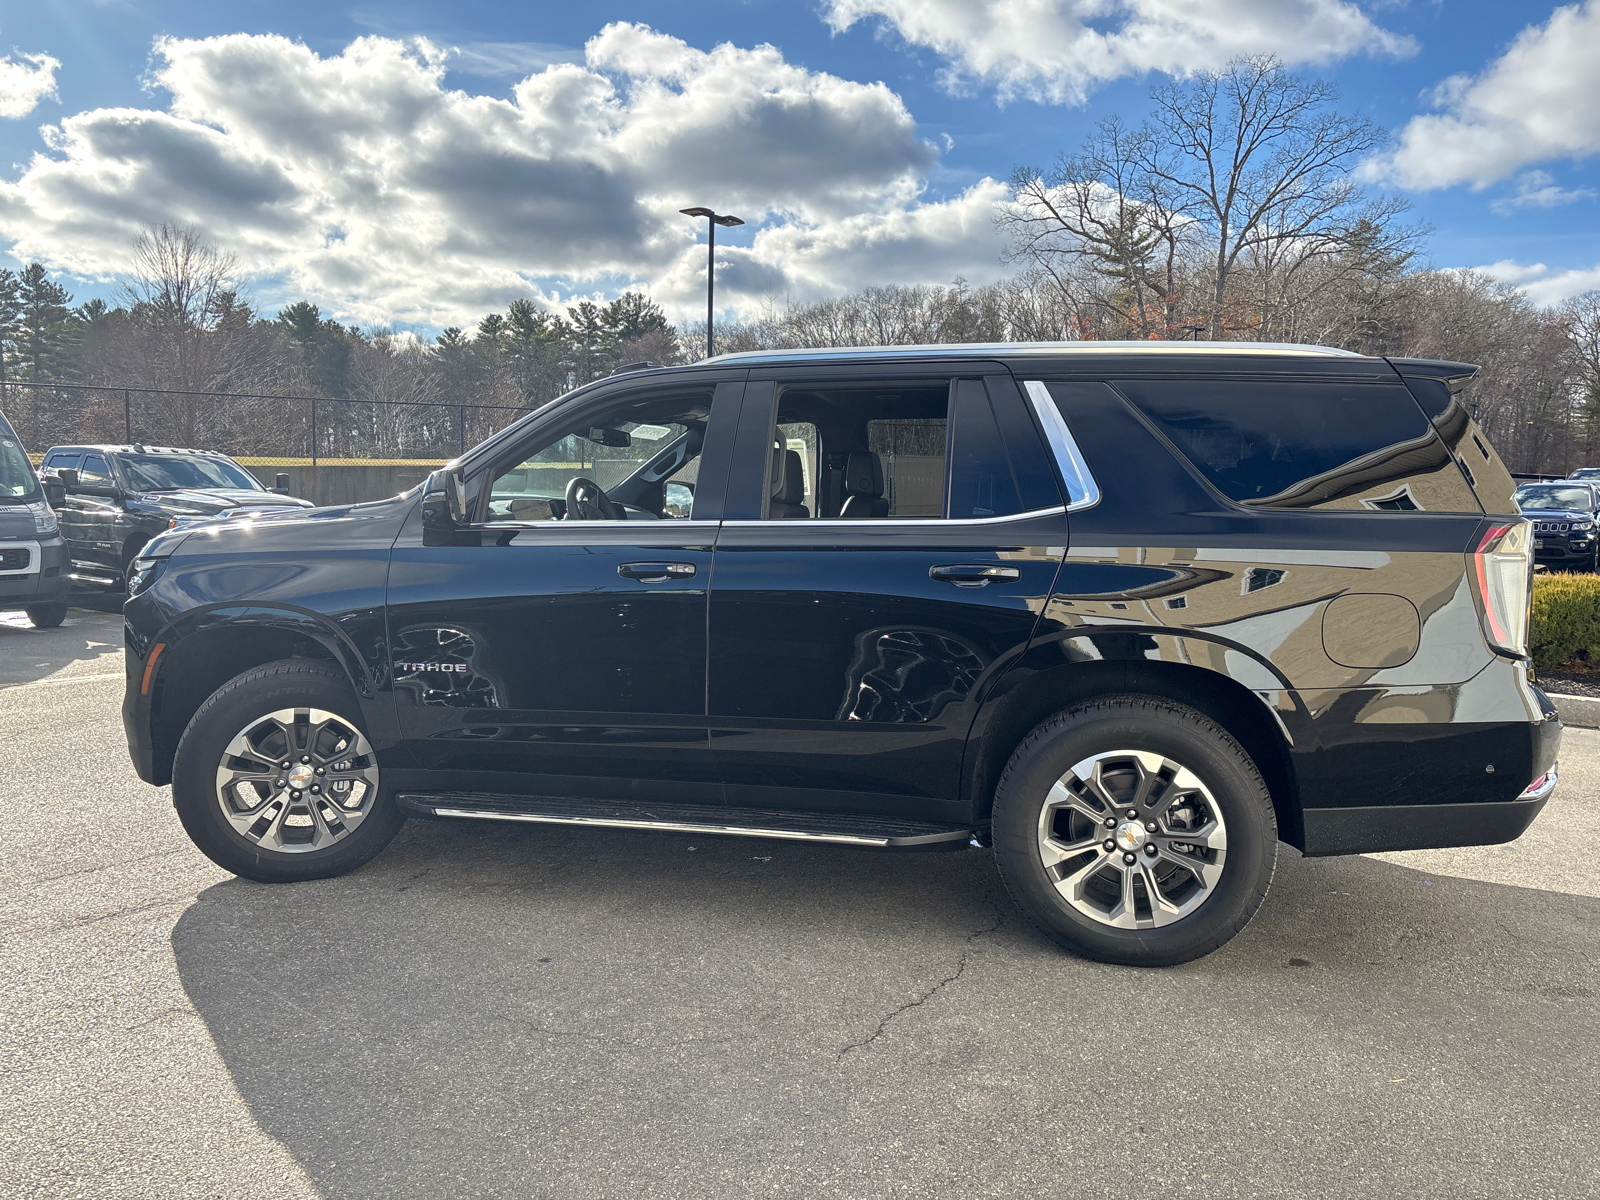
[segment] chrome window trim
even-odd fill
[[[724,523],[743,526],[756,525],[795,528],[837,527],[846,528],[893,528],[910,530],[920,528],[981,527],[1064,514],[1068,511],[1065,506],[1057,505],[1048,508],[1031,510],[1025,512],[985,518],[873,518],[727,518]]]
[[[1068,513],[1089,508],[1099,503],[1101,496],[1100,490],[1064,418],[1044,382],[1032,379],[1023,385],[1037,414],[1068,489],[1069,499],[1066,509]]]
[[[558,520],[535,522],[487,522],[470,526],[476,529],[511,530],[584,528],[641,527],[652,530],[673,528],[714,528],[722,524],[721,519],[699,519],[666,518],[653,521],[614,521],[606,519],[584,520]]]

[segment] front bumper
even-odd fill
[[[0,573],[0,609],[32,607],[67,602],[67,594],[69,557],[67,547],[58,535],[50,538],[26,543],[30,548],[37,546],[38,558],[26,571]]]

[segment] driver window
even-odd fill
[[[629,397],[575,412],[567,424],[548,430],[520,449],[514,460],[495,469],[488,495],[486,520],[490,523],[565,521],[687,519],[691,514],[700,452],[712,400],[709,390]]]
[[[83,464],[79,471],[79,484],[98,486],[106,486],[110,481],[109,471],[105,459],[97,454],[87,454],[84,459]]]

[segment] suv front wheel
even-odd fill
[[[219,689],[196,711],[179,744],[173,770],[173,800],[181,822],[198,847],[218,865],[235,874],[262,882],[290,882],[338,875],[362,865],[385,847],[404,823],[404,814],[381,787],[377,755],[360,724],[358,701],[339,672],[326,664],[307,660],[281,660],[244,672]]]
[[[1275,869],[1277,832],[1272,800],[1252,760],[1230,734],[1195,709],[1155,696],[1118,695],[1078,704],[1039,725],[1013,753],[997,789],[992,818],[996,861],[1011,894],[1037,926],[1060,945],[1087,958],[1129,965],[1166,966],[1193,960],[1223,945],[1245,926],[1264,900]]]

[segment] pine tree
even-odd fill
[[[0,269],[0,381],[11,377],[17,364],[18,345],[17,341],[21,327],[22,302],[20,296],[20,282],[14,272],[8,269]]]
[[[502,360],[523,405],[535,408],[567,390],[564,354],[570,330],[562,319],[538,307],[525,298],[511,303],[505,318]]]
[[[312,389],[322,396],[344,397],[348,392],[351,346],[360,336],[356,330],[322,318],[317,305],[304,301],[300,301],[278,312],[277,323],[299,349]]]
[[[70,310],[72,298],[65,288],[51,280],[42,264],[36,262],[28,265],[17,278],[17,296],[21,309],[13,337],[22,377],[35,382],[60,382],[69,380],[75,373],[75,354],[78,329]]]

